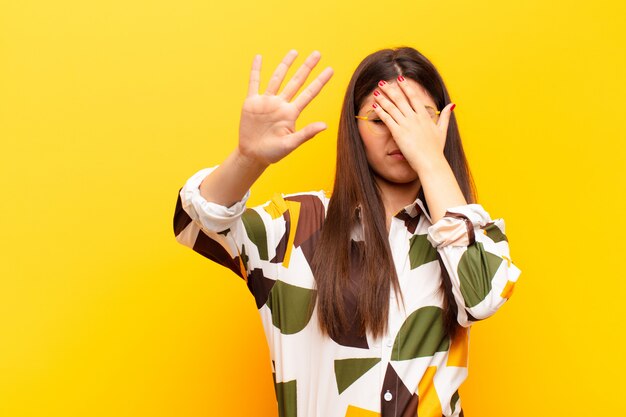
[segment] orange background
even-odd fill
[[[505,218],[512,259],[523,271],[511,300],[493,317],[476,325],[472,331],[469,377],[460,390],[466,416],[582,416],[619,414],[625,368],[621,298],[625,292],[623,269],[626,141],[624,118],[625,77],[624,2],[604,1],[580,4],[534,0],[512,3],[477,1],[334,2],[241,1],[229,2],[140,0],[81,1],[77,0],[0,2],[0,182],[3,197],[0,223],[0,416],[275,416],[276,410],[268,351],[254,302],[240,278],[175,242],[172,221],[177,192],[187,178],[199,169],[219,163],[236,146],[239,116],[254,53],[263,54],[262,90],[282,57],[293,47],[300,52],[289,77],[314,48],[323,55],[311,78],[330,65],[336,74],[300,117],[299,127],[321,119],[330,128],[269,170],[253,187],[251,204],[261,204],[275,193],[326,189],[332,183],[336,134],[341,102],[350,76],[363,57],[379,48],[410,45],[433,60],[447,84],[483,206],[494,217]]]

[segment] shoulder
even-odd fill
[[[314,223],[319,227],[325,218],[330,198],[330,192],[323,190],[309,191],[290,193],[277,193],[264,205],[263,209],[275,218],[289,213],[289,218],[293,220],[297,218],[301,221],[305,219]]]
[[[290,205],[292,206],[297,205],[302,210],[321,210],[326,211],[330,200],[331,192],[324,190],[319,190],[315,191],[307,191],[291,193],[276,193],[267,204],[276,206],[280,208],[288,208],[284,205]]]
[[[330,192],[323,190],[318,190],[316,191],[311,191],[301,192],[286,194],[282,194],[282,196],[286,201],[290,201],[299,202],[304,205],[310,205],[317,206],[321,205],[326,208],[330,199]]]

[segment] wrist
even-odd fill
[[[267,168],[270,164],[264,162],[252,156],[243,153],[238,146],[231,155],[235,163],[238,168],[244,171],[253,171],[261,173]]]
[[[416,172],[422,177],[422,175],[427,175],[431,172],[436,171],[443,169],[450,169],[449,163],[443,154],[437,154],[433,155],[422,155],[422,157],[411,164]]]

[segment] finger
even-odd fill
[[[253,58],[252,68],[250,73],[248,93],[247,98],[258,94],[259,85],[260,79],[260,75],[262,56],[258,54]]]
[[[280,63],[275,70],[268,84],[268,86],[264,94],[267,95],[274,95],[278,90],[284,79],[286,73],[298,54],[296,50],[292,48],[287,54]]]
[[[449,103],[441,112],[437,125],[443,132],[447,132],[448,127],[452,112],[453,109],[456,105],[452,103]]]
[[[393,136],[396,131],[398,124],[381,106],[374,102],[373,107],[375,111],[378,116],[389,129]]]
[[[295,149],[303,143],[312,138],[319,133],[327,128],[326,123],[322,122],[315,122],[306,126],[290,135],[285,138],[285,145],[290,152]]]
[[[299,94],[293,102],[294,104],[300,112],[308,105],[313,98],[317,96],[320,91],[332,76],[334,72],[331,67],[326,67],[311,83],[308,87]]]
[[[380,90],[375,90],[373,94],[375,100],[384,111],[392,117],[395,122],[399,124],[406,117],[397,107],[386,95],[381,93]]]
[[[402,88],[398,86],[398,83],[389,83],[383,80],[380,80],[378,86],[381,91],[385,93],[386,97],[397,107],[402,115],[406,117],[410,116],[414,112],[405,93]]]
[[[398,83],[399,87],[404,93],[407,98],[410,105],[414,111],[416,113],[422,117],[427,118],[432,120],[430,115],[425,107],[425,103],[418,96],[415,91],[415,87],[411,85],[402,76],[402,79],[398,78]]]
[[[321,57],[320,51],[313,51],[290,80],[287,84],[279,96],[285,98],[285,100],[290,101],[295,94],[302,86],[310,74],[312,70],[319,61]]]

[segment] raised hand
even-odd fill
[[[435,122],[426,109],[426,104],[434,108],[436,104],[427,96],[416,81],[399,76],[396,82],[391,83],[381,80],[373,94],[376,106],[374,109],[376,113],[389,129],[396,143],[404,156],[415,171],[419,171],[418,167],[436,158],[444,159],[444,152],[449,122],[454,104],[449,102],[443,109]],[[424,100],[429,99],[429,104]]]
[[[331,67],[325,68],[294,100],[290,101],[302,86],[322,56],[317,50],[311,53],[280,94],[276,94],[280,87],[288,70],[298,54],[296,50],[291,50],[276,68],[269,82],[266,91],[262,94],[258,94],[261,65],[261,55],[256,55],[253,61],[249,83],[248,93],[242,108],[239,132],[239,152],[248,159],[264,165],[275,163],[287,155],[300,145],[328,127],[322,122],[314,122],[296,131],[295,124],[298,117],[303,110],[321,90],[334,73]]]

